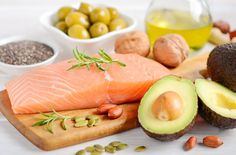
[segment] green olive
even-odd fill
[[[100,8],[98,7],[94,9],[90,14],[90,19],[92,23],[101,22],[108,25],[110,22],[110,14],[107,8]]]
[[[90,27],[90,29],[89,30],[92,37],[98,37],[103,35],[109,32],[107,25],[103,23],[99,22],[94,24]]]
[[[94,7],[90,4],[84,2],[83,1],[80,5],[79,11],[87,15],[89,15],[92,11]]]
[[[65,7],[61,7],[57,12],[57,16],[59,20],[64,20],[67,15],[73,10],[73,8],[68,6],[63,6]]]
[[[115,19],[119,17],[119,13],[117,9],[112,7],[110,7],[108,8],[111,18],[111,20]]]
[[[68,35],[73,38],[84,39],[89,39],[90,37],[90,35],[88,31],[82,26],[78,24],[71,26],[68,30]]]
[[[55,26],[57,28],[62,31],[66,33],[68,28],[67,27],[66,23],[64,21],[60,21],[56,23]]]
[[[114,31],[122,29],[127,27],[128,26],[127,22],[123,19],[119,18],[112,20],[110,24],[109,25],[109,29],[110,31]]]
[[[79,25],[86,27],[84,28],[88,28],[90,24],[88,18],[89,17],[84,14],[80,12],[72,12],[70,13],[66,16],[65,21],[68,27],[69,27],[76,24],[81,24]]]

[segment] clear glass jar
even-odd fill
[[[181,35],[184,37],[191,48],[196,49],[201,48],[207,41],[209,37],[212,26],[212,18],[206,0],[152,0],[147,12],[145,21],[146,25],[146,30],[150,40],[153,45],[155,40],[161,36],[167,34],[172,33],[176,33]]]

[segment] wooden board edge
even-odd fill
[[[26,129],[28,128],[22,123],[21,123],[17,117],[16,118],[14,113],[13,115],[13,112],[6,110],[8,108],[4,108],[5,104],[2,103],[6,102],[4,100],[10,99],[6,96],[8,96],[8,94],[6,90],[4,90],[0,92],[0,110],[5,117],[12,125],[14,127],[27,139],[33,144],[40,148],[44,150],[44,146],[42,146],[43,142],[40,137],[31,131]],[[35,139],[38,139],[38,141],[33,140]],[[9,116],[11,117],[6,117]],[[34,138],[31,138],[32,137]]]
[[[132,129],[138,127],[139,125],[137,118],[130,119],[129,121],[125,120],[123,124],[124,125],[117,126],[115,129],[113,128],[112,132],[104,131],[103,134],[98,134],[98,136],[90,137],[89,137],[82,141],[71,141],[70,143],[64,144],[57,144],[56,146],[56,143],[51,141],[50,139],[46,140],[39,136],[31,130],[30,131],[29,126],[27,126],[20,121],[13,112],[12,110],[8,110],[6,109],[11,109],[9,105],[3,104],[10,102],[9,99],[8,95],[6,90],[0,92],[0,110],[8,121],[27,139],[33,144],[39,148],[45,151],[49,151],[61,148],[78,144],[92,140],[94,140],[100,138],[101,138],[115,134]],[[136,104],[137,106],[138,108],[138,104]],[[127,111],[127,115],[129,114]]]

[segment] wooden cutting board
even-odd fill
[[[23,135],[34,144],[41,149],[46,150],[52,150],[64,147],[103,137],[114,134],[137,127],[138,127],[137,115],[138,103],[132,103],[121,105],[119,105],[123,107],[124,111],[123,115],[119,118],[114,120],[109,120],[106,116],[101,116],[102,121],[98,126],[89,128],[88,127],[74,128],[73,126],[73,122],[68,122],[68,130],[63,130],[60,125],[58,121],[56,121],[53,127],[54,133],[52,134],[47,131],[44,127],[32,127],[32,125],[40,116],[39,114],[25,115],[15,115],[11,109],[11,104],[7,93],[4,89],[4,91],[0,92],[0,110],[13,126]],[[173,74],[189,78],[193,80],[200,77],[199,70],[206,68],[206,61],[209,54],[205,54],[187,60],[178,67],[172,70]],[[95,109],[87,109],[85,110],[77,110],[61,112],[61,114],[71,116],[83,116],[95,113]]]

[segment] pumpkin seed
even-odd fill
[[[88,152],[94,152],[95,150],[96,149],[92,146],[89,146],[84,149]]]
[[[116,151],[116,149],[110,145],[106,146],[105,147],[105,152],[111,153],[115,153]]]
[[[81,121],[85,120],[85,117],[80,117],[76,116],[78,117],[74,117],[74,120],[76,123]]]
[[[88,125],[88,120],[82,120],[80,121],[76,123],[75,123],[74,127],[83,127]]]
[[[129,146],[127,144],[123,143],[119,144],[117,147],[116,145],[116,150],[123,150],[127,148]]]
[[[88,120],[92,120],[90,119],[94,120],[99,119],[99,117],[95,115],[90,115],[86,116],[87,121]]]
[[[118,146],[118,145],[122,143],[119,141],[114,141],[108,144],[114,147]]]
[[[95,151],[93,152],[91,152],[90,155],[101,155],[103,153]]]
[[[142,152],[146,150],[146,147],[144,146],[139,146],[135,148],[135,151],[138,152]]]
[[[103,146],[98,144],[95,144],[94,146],[96,151],[101,152],[105,151],[104,150]]]
[[[94,126],[95,122],[96,123],[95,119],[91,119],[89,120],[88,121],[88,125],[87,123],[88,127],[90,127]]]
[[[84,150],[78,150],[80,151],[76,152],[76,155],[86,155],[86,151]]]
[[[95,119],[95,123],[94,126],[98,125],[101,121],[99,117],[98,119]]]

